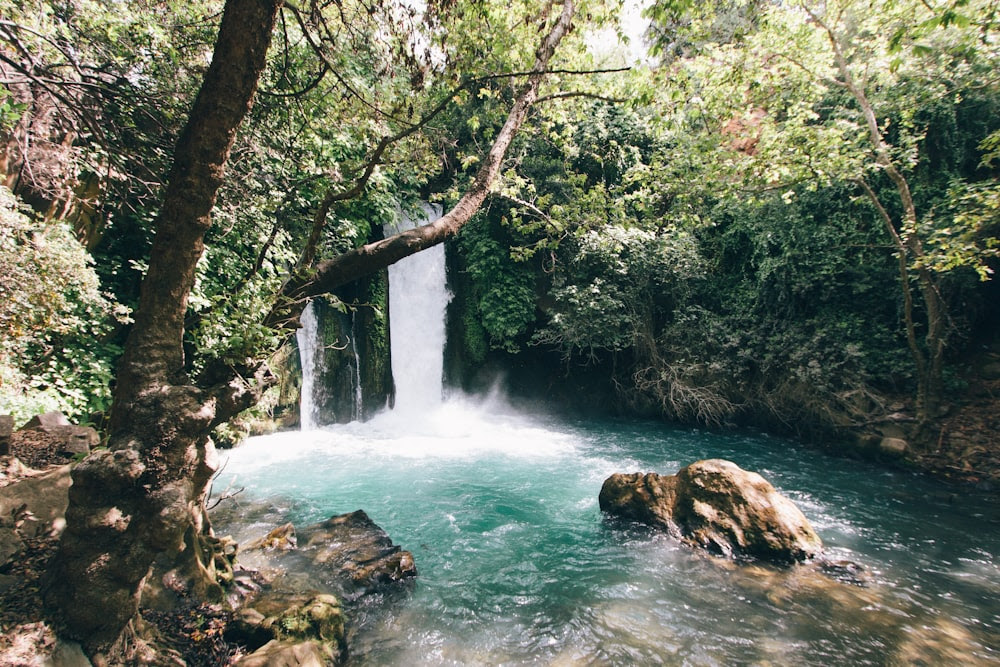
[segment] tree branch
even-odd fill
[[[300,263],[300,270],[286,282],[275,306],[264,319],[267,326],[286,326],[295,321],[308,298],[331,291],[358,278],[384,268],[403,258],[452,237],[478,210],[499,173],[507,149],[523,123],[532,104],[537,100],[539,87],[548,72],[548,64],[558,44],[571,29],[575,8],[574,0],[564,0],[561,14],[536,51],[535,63],[506,120],[468,190],[450,210],[438,219],[428,224],[355,249],[320,263],[313,271],[306,272],[305,265]],[[376,154],[384,153],[389,141],[384,138],[376,149]],[[395,136],[404,136],[415,130],[408,128]],[[367,179],[374,168],[374,159],[369,166]],[[364,186],[360,179],[352,190]],[[456,94],[452,93],[439,107]]]

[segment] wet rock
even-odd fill
[[[393,544],[387,533],[371,520],[364,511],[360,510],[351,513],[332,517],[326,521],[305,528],[301,530],[300,552],[309,558],[315,566],[332,574],[341,584],[341,592],[348,597],[355,597],[385,585],[403,581],[415,577],[417,573],[412,554]]]
[[[312,642],[297,643],[293,642],[281,642],[273,640],[256,651],[252,654],[241,659],[235,664],[239,667],[322,667],[329,663],[318,643]]]
[[[265,537],[252,541],[243,548],[247,551],[254,550],[288,550],[295,549],[297,544],[296,531],[292,523],[287,523],[270,531]]]
[[[614,474],[605,481],[599,496],[600,507],[606,514],[664,529],[685,542],[731,558],[751,558],[781,563],[806,560],[818,554],[823,546],[820,539],[800,510],[757,473],[746,471],[729,461],[714,459],[693,463],[671,476],[662,476],[655,473]]]
[[[923,622],[914,624],[905,635],[892,664],[909,665],[952,665],[989,664],[995,661],[994,651],[987,649],[973,634],[970,630],[947,618],[926,618]]]
[[[227,640],[260,649],[253,654],[259,657],[266,655],[274,662],[253,662],[237,664],[286,664],[280,661],[297,654],[287,652],[292,646],[314,645],[321,664],[337,661],[346,655],[345,618],[339,602],[335,596],[314,591],[296,592],[283,590],[268,592],[252,602],[249,606],[238,611],[226,631]],[[283,644],[281,653],[284,657],[279,659],[274,651],[278,643]],[[301,664],[293,662],[287,664]]]
[[[872,578],[868,570],[861,565],[852,561],[846,560],[831,560],[821,559],[817,564],[818,571],[827,576],[832,578],[841,583],[862,587],[866,587],[872,583]]]
[[[893,437],[883,437],[879,444],[879,452],[888,456],[900,458],[908,454],[910,449],[909,444],[905,439]]]

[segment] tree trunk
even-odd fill
[[[183,374],[184,315],[210,217],[236,131],[251,106],[281,0],[227,0],[212,61],[175,152],[135,322],[118,370],[108,450],[93,454],[74,469],[66,529],[45,583],[46,606],[57,615],[68,635],[81,641],[91,655],[107,651],[115,644],[138,609],[141,588],[155,557],[163,552],[186,553],[210,572],[212,564],[195,552],[200,547],[198,537],[208,532],[203,511],[203,494],[214,470],[209,434],[215,426],[255,400],[253,387],[232,381],[210,390],[195,387]]]
[[[943,366],[946,332],[945,328],[946,306],[933,273],[921,263],[925,256],[923,246],[917,230],[918,215],[908,180],[893,160],[879,125],[875,111],[863,87],[853,76],[837,35],[817,14],[807,9],[811,19],[825,31],[832,48],[836,65],[841,77],[837,82],[848,91],[859,105],[865,120],[876,163],[888,175],[895,188],[903,214],[899,231],[876,195],[863,179],[859,181],[878,210],[899,253],[901,284],[904,300],[904,315],[908,341],[917,372],[917,420],[921,430],[925,430],[930,420],[938,417],[943,396]],[[917,283],[926,311],[925,317],[927,326],[923,348],[918,344],[912,312],[912,289],[908,275],[908,265],[911,259],[917,262]]]

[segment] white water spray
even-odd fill
[[[392,369],[395,387],[395,412],[415,412],[439,406],[443,396],[443,366],[445,334],[445,310],[452,295],[447,290],[445,278],[445,255],[443,245],[438,244],[408,257],[389,267],[389,309],[390,313]],[[422,215],[404,216],[396,229],[386,229],[387,234],[416,227],[440,216],[440,208],[425,203],[422,207]]]

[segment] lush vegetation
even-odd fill
[[[864,4],[788,5],[741,1],[708,5],[660,1],[648,8],[650,57],[628,72],[558,76],[517,140],[483,213],[459,236],[456,248],[468,298],[459,302],[467,364],[481,363],[492,348],[514,354],[528,346],[559,349],[568,358],[610,363],[624,408],[716,424],[744,417],[787,425],[848,423],[876,407],[886,393],[914,392],[930,419],[950,378],[948,367],[990,312],[980,282],[991,279],[998,248],[997,154],[1000,149],[995,8],[989,2]],[[399,15],[387,4],[359,13],[357,6],[314,28],[305,14],[284,14],[258,101],[241,134],[218,200],[189,306],[186,363],[193,374],[213,360],[237,364],[278,346],[284,334],[247,312],[267,312],[288,270],[376,239],[383,223],[421,196],[454,202],[474,172],[514,93],[510,77],[529,42],[513,38],[529,8],[432,6],[427,16]],[[87,421],[108,408],[110,382],[148,257],[159,186],[210,48],[218,7],[196,3],[138,3],[123,11],[99,2],[56,4],[3,3],[5,85],[1,104],[7,181],[21,200],[3,199],[3,410],[22,416],[46,406]],[[565,71],[611,69],[625,62],[613,49],[586,47],[611,7],[596,6],[565,57]],[[472,24],[492,26],[490,48],[469,38]],[[316,60],[316,45],[329,40],[326,62]],[[426,30],[422,47],[405,36]],[[393,29],[370,40],[379,22]]]
[[[431,245],[451,240],[457,326],[466,372],[497,354],[549,360],[534,372],[578,373],[614,390],[621,410],[713,425],[745,420],[802,433],[864,423],[903,395],[923,428],[942,415],[960,353],[996,325],[994,275],[1000,250],[1000,59],[996,0],[798,2],[655,0],[647,9],[649,47],[636,63],[608,43],[625,37],[614,0],[535,2],[345,0],[336,2],[140,0],[0,0],[0,176],[0,409],[19,416],[51,406],[106,426],[108,449],[94,452],[74,469],[73,498],[45,592],[46,603],[91,655],[114,647],[133,618],[154,560],[199,598],[219,598],[233,558],[205,521],[204,497],[213,472],[211,434],[276,384],[268,360],[283,347],[309,299],[324,298],[345,312],[378,288],[358,289],[355,282]],[[383,225],[422,199],[443,203],[445,215],[426,226],[383,238]],[[384,339],[384,320],[369,321]]]
[[[790,6],[736,2],[698,8],[686,3],[657,3],[650,9],[658,60],[648,73],[631,80],[628,102],[585,102],[559,123],[526,139],[515,182],[523,205],[498,202],[490,209],[491,225],[469,227],[461,244],[476,287],[485,332],[494,348],[555,344],[574,357],[610,360],[624,410],[654,411],[671,418],[719,423],[743,419],[799,432],[858,424],[886,408],[887,396],[912,395],[921,420],[933,419],[944,394],[959,387],[948,366],[991,319],[990,292],[983,287],[995,271],[998,246],[996,134],[999,125],[994,14],[989,3],[934,7],[919,3],[890,3],[875,12],[865,3]],[[497,289],[514,275],[531,276],[531,289]],[[509,257],[496,259],[492,246],[513,246]]]

